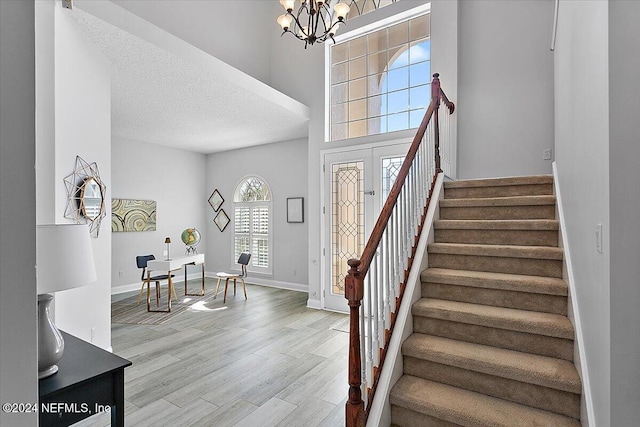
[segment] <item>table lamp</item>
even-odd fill
[[[167,261],[171,260],[170,255],[170,245],[171,241],[170,237],[166,237],[165,242],[165,243],[167,246],[167,250],[166,261]]]
[[[38,364],[39,378],[44,378],[54,374],[58,371],[57,363],[62,356],[64,349],[64,342],[63,338],[50,317],[50,304],[53,299],[52,293],[86,285],[97,280],[92,247],[90,239],[88,226],[84,224],[66,224],[62,225],[37,225],[37,283],[38,305]]]

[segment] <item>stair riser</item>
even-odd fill
[[[435,242],[442,243],[484,244],[499,245],[538,246],[547,246],[558,247],[558,232],[550,230],[480,230],[458,229],[436,229],[434,234]]]
[[[560,414],[578,419],[580,415],[580,396],[576,394],[551,388],[500,377],[425,360],[412,357],[404,356],[404,373],[429,380],[469,390]]]
[[[396,405],[391,405],[391,418],[393,422],[392,426],[405,427],[457,427],[460,425],[446,421],[415,411]]]
[[[540,219],[555,219],[555,205],[528,205],[526,206],[485,206],[463,207],[440,207],[440,218],[454,220],[495,220]]]
[[[491,186],[473,187],[445,188],[445,198],[475,198],[498,197],[520,196],[541,195],[553,195],[553,189],[552,184],[532,184],[528,185]]]
[[[485,305],[518,309],[550,313],[562,315],[567,315],[567,298],[563,296],[530,293],[495,289],[491,289],[435,283],[422,282],[422,297],[464,302]]]
[[[522,332],[463,323],[433,318],[428,318],[414,315],[414,332],[438,336],[446,338],[513,350],[528,353],[535,354],[573,361],[573,341],[571,340]]]
[[[428,253],[428,259],[429,267],[436,268],[504,273],[518,274],[549,277],[558,278],[562,278],[562,261],[558,260],[519,258],[497,257],[433,253]]]

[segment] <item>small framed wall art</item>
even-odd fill
[[[229,217],[227,215],[224,210],[225,209],[220,209],[214,219],[214,222],[222,233],[230,221]]]
[[[294,197],[292,198],[287,198],[287,223],[304,223],[304,197]]]
[[[216,188],[210,197],[209,197],[208,201],[210,205],[216,213],[219,210],[224,201],[224,200],[220,193],[219,193],[217,189]]]

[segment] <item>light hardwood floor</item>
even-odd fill
[[[344,425],[344,406],[347,394],[347,357],[348,335],[344,330],[346,315],[306,308],[307,294],[247,284],[248,300],[244,300],[240,287],[237,296],[228,296],[226,305],[222,303],[222,294],[215,300],[194,307],[161,325],[112,325],[112,345],[115,353],[132,361],[133,365],[125,370],[126,426],[239,426],[256,427],[275,426],[334,427]],[[110,418],[104,414],[81,422],[78,426],[109,426]],[[207,292],[213,292],[214,285],[207,278]]]

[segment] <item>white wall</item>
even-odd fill
[[[279,33],[280,26],[275,22],[278,14],[270,15],[272,1],[259,0],[255,1],[221,0],[212,1],[190,0],[167,1],[129,0],[113,0],[114,3],[154,24],[236,68],[269,85],[269,50],[267,33]],[[281,10],[279,3],[275,2]]]
[[[592,390],[595,419],[590,421],[598,426],[608,426],[610,418],[610,320],[610,291],[609,287],[611,246],[609,175],[609,123],[607,102],[609,98],[608,45],[608,9],[606,1],[561,2],[555,56],[555,137],[556,159],[567,227],[568,241],[564,243],[570,247],[577,292],[576,297],[581,318],[586,354],[582,356],[586,362]],[[603,224],[603,254],[596,251],[595,231],[596,224]]]
[[[637,329],[640,324],[640,223],[640,192],[637,187],[640,182],[640,86],[638,78],[640,74],[640,2],[626,1],[610,1],[609,6],[609,153],[610,188],[609,196],[611,231],[610,301],[611,307],[611,426],[635,426],[640,418],[640,334]]]
[[[38,402],[37,363],[36,286],[35,261],[36,237],[35,228],[36,220],[35,173],[33,167],[35,160],[35,112],[34,3],[20,0],[0,2],[0,62],[3,68],[0,77],[0,183],[0,402]],[[0,425],[24,427],[37,425],[37,413],[7,413],[3,410],[0,414]]]
[[[440,74],[441,86],[447,97],[457,105],[458,99],[458,41],[460,29],[459,24],[459,0],[431,0],[431,37],[432,41],[431,48],[431,70]],[[449,117],[450,122],[451,140],[445,143],[451,145],[449,149],[453,156],[446,156],[444,141],[441,148],[442,152],[443,169],[449,178],[457,180],[457,145],[457,128],[458,114],[456,113]],[[449,166],[445,163],[450,162]]]
[[[307,156],[307,140],[294,140],[244,149],[212,154],[207,157],[207,197],[217,188],[224,199],[222,207],[232,221],[222,233],[213,222],[216,213],[208,205],[206,210],[207,230],[208,235],[206,250],[207,272],[227,271],[238,266],[233,258],[233,196],[236,186],[241,179],[249,175],[257,175],[266,181],[272,190],[273,228],[273,275],[269,276],[250,273],[250,282],[306,291],[308,272],[308,219],[307,166],[304,160]],[[290,197],[304,197],[305,209],[305,223],[286,223],[286,199]]]
[[[36,17],[38,24],[36,49],[37,67],[37,100],[43,99],[45,108],[38,107],[37,125],[38,129],[36,168],[37,196],[44,195],[42,202],[38,201],[37,210],[38,224],[70,223],[64,216],[67,199],[63,178],[74,171],[77,154],[89,163],[96,162],[102,179],[106,186],[106,201],[110,198],[111,189],[110,114],[110,74],[108,62],[83,34],[58,1],[36,2]],[[104,348],[110,348],[111,231],[109,226],[110,206],[106,203],[107,216],[100,229],[99,237],[92,240],[98,278],[96,282],[84,287],[57,293],[55,301],[55,321],[58,327],[87,341],[91,341]]]
[[[553,2],[549,0],[526,0],[519,1],[484,0],[459,2],[459,11],[458,94],[456,114],[458,123],[458,178],[477,178],[551,173],[551,160],[542,160],[543,149],[553,148],[553,54],[549,51],[553,13]]]
[[[141,272],[136,266],[135,259],[137,255],[153,254],[160,260],[166,247],[164,242],[166,237],[171,237],[171,255],[176,256],[184,254],[185,247],[180,238],[181,233],[184,229],[194,227],[201,233],[201,242],[198,247],[200,253],[206,253],[207,231],[206,218],[207,200],[209,196],[205,180],[206,155],[123,138],[114,135],[112,139],[112,198],[125,199],[156,200],[157,218],[156,231],[136,232],[115,232],[111,233],[112,245],[112,286],[116,292],[139,288]],[[176,279],[182,280],[184,276],[180,275]],[[111,226],[108,220],[106,225]]]

